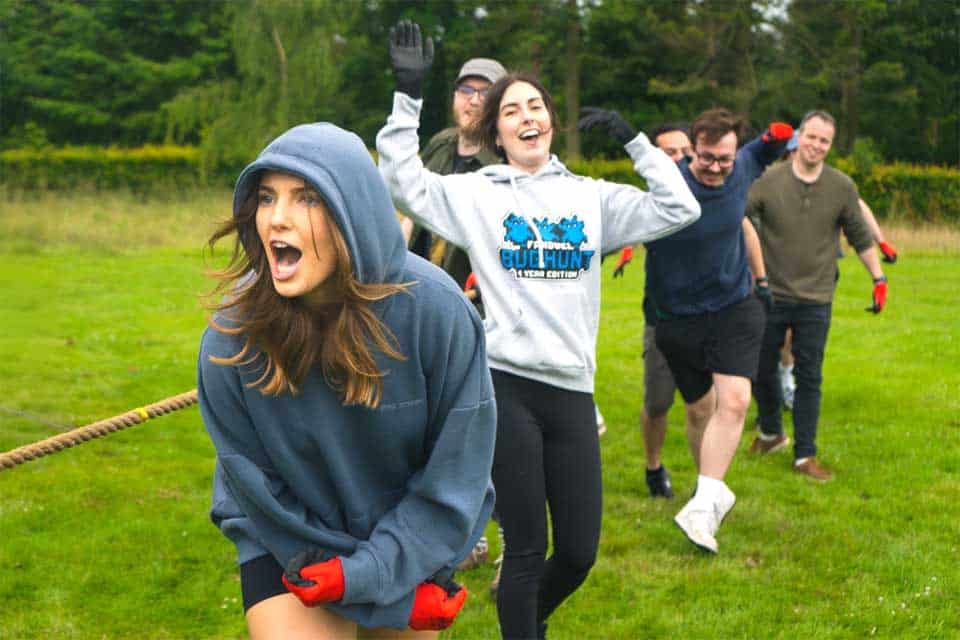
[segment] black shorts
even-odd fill
[[[267,554],[243,563],[240,567],[240,572],[243,606],[245,612],[254,605],[273,596],[289,593],[281,580],[283,569],[271,554]]]
[[[699,399],[712,387],[712,373],[738,376],[753,379],[756,374],[766,319],[766,314],[762,303],[752,294],[743,300],[718,311],[692,316],[658,320],[656,327],[656,345],[664,355],[681,394],[688,405]]]

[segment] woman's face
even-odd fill
[[[533,86],[526,82],[518,81],[509,86],[504,93],[500,104],[497,125],[497,144],[503,148],[508,162],[512,166],[530,173],[536,172],[549,160],[552,137],[552,124],[549,111],[540,92]]]
[[[323,298],[323,285],[335,271],[337,261],[329,213],[319,193],[304,182],[302,178],[285,173],[269,171],[265,173],[260,182],[256,215],[257,232],[267,255],[274,287],[278,294],[288,298],[305,297],[309,300]]]

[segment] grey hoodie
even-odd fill
[[[319,191],[349,247],[354,273],[363,282],[412,282],[407,293],[394,294],[373,308],[398,341],[404,361],[375,354],[384,377],[383,397],[378,409],[342,405],[340,397],[316,370],[301,384],[298,395],[265,396],[249,385],[262,374],[260,362],[242,366],[214,365],[209,356],[230,357],[240,350],[246,338],[206,330],[197,367],[200,410],[217,452],[211,518],[236,545],[240,564],[269,553],[283,566],[298,552],[314,546],[341,557],[346,589],[342,600],[326,607],[366,627],[407,627],[416,585],[435,574],[450,574],[481,535],[492,510],[494,496],[490,480],[496,415],[480,319],[454,283],[443,271],[406,251],[390,197],[365,146],[357,136],[328,124],[298,126],[279,137],[240,175],[235,192],[236,208],[258,184],[257,173],[271,168],[299,175]]]
[[[637,172],[644,177],[650,190],[573,175],[555,156],[533,175],[504,164],[492,165],[470,174],[442,176],[426,171],[418,155],[418,128],[421,103],[400,92],[394,94],[393,112],[377,137],[379,166],[399,210],[467,252],[483,295],[489,365],[494,368],[566,389],[593,392],[600,299],[600,257],[625,246],[653,240],[675,232],[697,220],[701,211],[674,162],[653,146],[642,133],[626,145]]]

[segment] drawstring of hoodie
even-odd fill
[[[537,241],[539,261],[539,268],[544,270],[544,258],[543,239],[536,224],[532,218],[528,220],[520,203],[518,188],[516,183],[515,176],[511,175],[509,179],[511,187],[511,192],[519,213],[523,219],[528,221],[528,225],[532,230]]]

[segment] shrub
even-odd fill
[[[0,152],[0,176],[5,187],[11,191],[97,189],[128,189],[138,194],[160,190],[193,188],[208,181],[199,171],[199,151],[192,147],[166,145],[162,146],[147,146],[131,149],[84,147],[72,147],[41,149],[19,149]]]
[[[0,152],[0,184],[8,191],[96,189],[126,189],[139,193],[189,189],[199,186],[230,186],[239,169],[221,169],[209,174],[198,147],[166,145],[131,149],[78,147],[7,150]],[[831,158],[830,162],[856,180],[861,193],[878,217],[960,224],[960,170],[936,165],[880,164],[880,158],[870,141],[865,141],[847,158]],[[569,162],[569,167],[574,173],[645,188],[645,181],[635,173],[630,160],[590,159]],[[220,167],[244,166],[240,159],[218,163]]]

